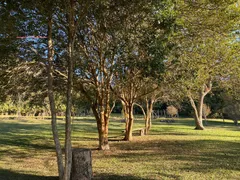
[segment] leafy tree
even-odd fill
[[[169,92],[166,88],[166,87],[162,79],[160,82],[159,82],[151,78],[152,79],[148,81],[144,81],[144,85],[141,89],[141,93],[139,94],[143,95],[136,101],[139,103],[133,103],[135,104],[141,108],[144,115],[145,123],[145,134],[146,136],[149,132],[151,128],[152,124],[152,116],[154,105],[158,102],[167,102],[169,94],[168,92]]]
[[[122,52],[121,62],[114,80],[114,85],[112,88],[116,96],[122,101],[126,122],[125,130],[126,128],[125,140],[132,140],[132,129],[134,120],[133,115],[133,106],[140,98],[153,91],[154,87],[146,88],[146,86],[150,85],[151,77],[158,76],[163,70],[163,63],[164,55],[169,51],[167,35],[171,29],[174,20],[172,11],[169,10],[173,7],[171,2],[167,1],[156,2],[152,2],[152,4],[147,4],[143,1],[140,3],[134,4],[135,16],[131,16],[126,22],[125,26],[126,32],[122,38],[126,45]],[[144,7],[143,12],[138,10]],[[145,21],[139,21],[139,19],[143,19]]]
[[[177,33],[175,37],[175,40],[178,45],[175,50],[174,58],[172,58],[169,68],[170,76],[179,82],[178,91],[187,95],[194,110],[194,114],[196,129],[204,129],[202,122],[202,110],[205,96],[211,91],[213,82],[219,82],[229,77],[229,75],[234,71],[237,62],[234,50],[235,46],[231,39],[230,34],[236,24],[238,16],[238,10],[233,1],[216,2],[194,1],[180,1],[175,5],[178,12],[177,19],[178,26],[176,27]]]
[[[117,10],[123,7],[117,2],[111,1],[102,1],[97,2],[93,1],[86,4],[86,16],[82,17],[77,33],[78,44],[77,46],[79,55],[76,58],[76,72],[75,77],[76,81],[75,90],[80,91],[86,97],[90,104],[97,123],[99,139],[99,149],[104,150],[109,149],[108,136],[108,130],[110,111],[111,113],[110,100],[111,92],[110,88],[113,78],[113,73],[115,69],[116,63],[118,63],[118,53],[121,46],[121,42],[119,36],[119,31],[123,28],[122,23],[123,19],[121,19],[123,15],[122,13],[127,13],[122,10]]]

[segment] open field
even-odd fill
[[[94,179],[132,179],[136,180],[141,179],[224,179],[239,179],[240,175],[240,128],[233,125],[232,121],[213,120],[209,121],[206,131],[198,131],[194,130],[193,119],[178,119],[173,123],[168,123],[160,122],[160,119],[154,119],[151,133],[147,136],[134,136],[134,140],[130,142],[117,141],[122,137],[121,130],[124,129],[124,123],[120,123],[120,118],[112,118],[109,132],[111,150],[104,152],[96,150],[98,144],[97,139],[97,133],[95,120],[90,117],[75,119],[73,127],[73,146],[79,148],[83,147],[93,149],[93,163]],[[1,133],[0,138],[0,180],[55,180],[57,175],[55,155],[49,118],[45,120],[30,118],[21,118],[21,119],[1,117],[0,122]],[[61,134],[61,138],[63,141],[63,135],[64,121],[59,119],[59,127]],[[136,119],[134,128],[143,127],[144,121]]]

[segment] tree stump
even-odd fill
[[[73,149],[72,154],[73,161],[72,162],[72,167],[71,180],[90,180],[92,177],[92,163],[91,150],[87,149]]]
[[[144,129],[140,129],[140,136],[144,136],[145,134],[145,129],[143,128]]]

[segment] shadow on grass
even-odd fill
[[[150,179],[144,179],[142,178],[129,175],[117,175],[113,174],[101,173],[103,174],[98,174],[94,175],[93,180],[152,180]]]
[[[183,163],[192,164],[190,165],[182,166],[181,169],[185,171],[200,172],[206,172],[210,170],[223,169],[240,171],[240,165],[239,167],[240,157],[240,142],[233,142],[217,140],[195,140],[187,141],[183,140],[179,141],[173,141],[175,140],[167,141],[155,140],[153,141],[142,141],[127,143],[115,143],[115,148],[119,150],[119,153],[114,154],[113,157],[121,159],[130,163],[141,157],[141,162],[157,162],[159,158],[164,161],[177,161]]]
[[[9,136],[8,138],[0,139],[0,146],[6,146],[4,145],[12,146],[16,146],[26,148],[31,148],[41,150],[54,150],[54,147],[46,144],[33,144],[33,139],[32,139],[28,137],[25,138],[21,137],[16,138]],[[41,141],[41,138],[39,138],[39,141]],[[35,138],[34,140],[36,140]]]
[[[173,123],[161,122],[161,120],[172,120],[170,119],[158,119],[152,120],[153,123],[159,125],[167,125],[165,124],[172,126],[176,125],[193,126],[193,129],[195,125],[194,120],[193,118],[176,118]],[[233,124],[235,123],[231,120],[225,120],[225,121],[218,119],[207,119],[207,121],[203,120],[204,127],[205,126],[211,126],[209,127],[213,126],[222,127],[222,126],[237,127]]]
[[[58,177],[42,176],[33,175],[25,174],[20,173],[11,171],[10,170],[0,169],[0,179],[3,180],[57,180],[58,178]]]

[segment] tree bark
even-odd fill
[[[131,141],[132,139],[132,131],[134,118],[133,117],[133,103],[127,103],[126,105],[125,103],[127,113],[126,113],[128,117],[124,117],[127,119],[126,122],[126,131],[124,139],[126,141]]]
[[[91,151],[88,149],[73,149],[73,160],[72,171],[71,180],[91,180],[92,176],[92,162]]]
[[[202,118],[203,114],[202,111],[203,113],[203,108],[204,98],[205,96],[203,92],[200,92],[199,95],[198,111],[198,118],[196,120],[196,128],[194,129],[200,130],[204,130],[204,128]]]
[[[57,125],[56,112],[54,95],[53,90],[53,63],[54,53],[52,35],[52,17],[50,16],[48,20],[48,63],[47,67],[48,77],[48,96],[50,104],[51,118],[51,122],[53,137],[55,145],[57,159],[58,171],[59,179],[62,180],[63,178],[64,171],[62,154],[61,145],[59,139],[58,131],[57,129]]]
[[[72,153],[71,134],[71,119],[72,101],[72,97],[73,77],[73,58],[74,38],[74,28],[75,24],[74,19],[74,0],[69,0],[68,9],[68,20],[69,24],[68,31],[68,68],[67,66],[68,71],[67,86],[67,90],[66,115],[65,134],[65,165],[64,180],[69,180],[70,178],[71,173],[72,157]]]
[[[151,117],[153,106],[153,102],[154,102],[152,98],[150,101],[146,98],[146,113],[143,107],[139,104],[135,103],[134,104],[140,107],[143,113],[145,122],[145,126],[144,135],[147,135],[149,132],[151,128]]]
[[[145,135],[149,134],[150,128],[151,130],[152,121],[151,121],[152,119],[151,114],[152,116],[153,104],[154,102],[152,98],[151,97],[150,101],[146,99],[147,110],[146,114],[145,125]]]
[[[110,108],[109,99],[110,96],[108,88],[107,89],[102,91],[102,95],[99,89],[97,90],[95,98],[95,102],[93,102],[93,100],[86,90],[85,92],[85,90],[83,86],[81,86],[81,91],[87,98],[90,103],[91,101],[91,108],[96,120],[97,124],[98,133],[99,139],[99,150],[106,150],[110,149],[110,147],[108,141],[108,134],[109,118],[111,110]]]
[[[125,102],[121,100],[122,105],[122,109],[125,121],[125,132],[128,130],[129,118],[128,110],[127,110]]]
[[[208,81],[208,83],[203,85],[202,88],[199,92],[198,107],[196,105],[190,93],[188,96],[192,107],[193,107],[194,111],[195,122],[196,126],[195,129],[198,130],[204,130],[203,121],[202,123],[203,109],[204,99],[207,94],[211,91],[212,87],[211,77]]]
[[[98,110],[103,108],[97,106],[97,104],[94,104],[92,107],[93,113],[97,122],[97,126],[99,139],[99,150],[109,150],[110,148],[108,140],[108,129],[109,119],[109,115],[104,113],[104,111],[103,111],[99,113]]]
[[[199,111],[202,106],[200,105],[199,105],[199,109],[197,108],[195,103],[192,97],[190,96],[192,95],[189,95],[189,99],[192,107],[193,107],[194,111],[194,118],[196,127],[194,128],[197,130],[204,130],[204,127],[202,122],[202,118],[203,117],[199,116],[200,115]],[[201,102],[198,103],[200,104]],[[201,100],[201,97],[200,98]]]

